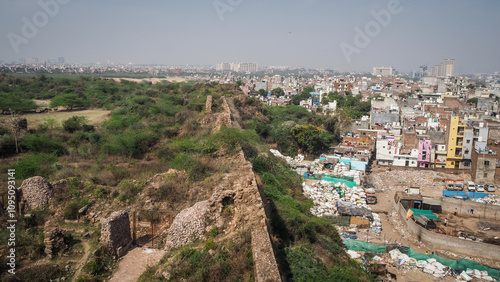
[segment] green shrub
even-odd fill
[[[78,219],[78,210],[84,206],[81,206],[79,202],[75,200],[73,200],[67,204],[64,213],[64,218],[70,220],[74,220]]]
[[[64,131],[71,133],[73,133],[82,129],[84,124],[85,124],[86,118],[83,116],[73,116],[68,119],[62,122],[62,124]]]
[[[63,144],[61,140],[55,138],[45,134],[28,134],[21,140],[21,146],[26,148],[30,151],[34,153],[54,153],[57,155],[61,155],[65,153],[65,149]]]
[[[109,154],[115,155],[119,155],[127,157],[140,158],[157,142],[157,138],[147,133],[136,131],[130,132],[124,132],[118,135],[113,136],[111,140],[107,142],[104,146],[104,151]]]
[[[212,250],[216,249],[217,245],[215,243],[213,239],[210,239],[206,241],[205,240],[204,249],[208,251],[208,250]]]
[[[3,156],[7,156],[15,153],[16,152],[15,139],[13,135],[11,134],[3,134],[5,135],[0,135],[0,154],[3,158]]]
[[[47,154],[43,153],[41,154],[31,155],[23,158],[19,161],[15,163],[10,167],[16,170],[16,176],[20,179],[25,179],[34,176],[42,176],[48,178],[56,169],[53,165],[57,160],[56,154]]]
[[[219,233],[217,226],[213,226],[209,232],[209,233],[211,237],[216,237]]]

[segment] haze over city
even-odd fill
[[[67,63],[104,63],[167,64],[203,64],[214,65],[219,62],[255,62],[261,65],[285,65],[293,67],[324,68],[348,71],[370,71],[375,66],[391,66],[402,72],[415,71],[422,64],[434,65],[446,58],[455,58],[455,73],[476,73],[477,72],[492,73],[500,70],[500,56],[497,49],[500,44],[500,17],[500,2],[494,0],[480,1],[407,1],[324,1],[316,0],[230,1],[226,0],[208,1],[95,1],[70,1],[66,0],[16,1],[0,1],[0,59],[8,63],[24,58],[38,57],[42,60],[52,57],[65,57]],[[365,33],[371,22],[376,22],[375,14],[381,15],[381,11],[389,11],[390,17],[376,27],[371,26],[371,34],[363,46],[356,45],[357,28]],[[350,46],[356,49],[348,57],[341,47]],[[35,26],[36,32],[23,27],[28,23]]]

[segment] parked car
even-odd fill
[[[487,192],[495,192],[495,186],[492,184],[488,184],[486,188]]]
[[[455,186],[454,190],[457,191],[463,191],[464,187],[464,181],[462,180],[458,180],[455,182]]]
[[[477,192],[483,192],[485,191],[484,186],[483,184],[477,184],[476,189]]]
[[[473,192],[475,192],[476,188],[475,184],[473,183],[475,182],[469,181],[468,180],[467,187],[468,191]]]

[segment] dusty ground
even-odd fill
[[[128,252],[123,258],[119,261],[117,269],[113,273],[110,282],[118,282],[137,281],[140,275],[146,270],[147,266],[155,266],[166,253],[164,250],[145,248],[147,247],[136,247]]]
[[[380,235],[376,234],[372,231],[361,231],[358,235],[362,241],[368,238],[370,242],[377,243],[400,243],[404,246],[410,247],[416,251],[421,253],[430,252],[439,252],[440,256],[451,259],[466,259],[497,268],[500,267],[500,262],[480,259],[464,256],[454,254],[450,252],[442,251],[418,241],[406,229],[393,208],[394,196],[397,191],[401,191],[410,186],[420,186],[422,195],[434,199],[441,199],[441,195],[444,185],[444,179],[450,179],[455,180],[459,179],[470,180],[470,175],[466,173],[460,175],[446,174],[441,172],[408,170],[404,171],[386,171],[382,167],[368,176],[368,182],[376,189],[377,193],[378,203],[372,206],[373,211],[380,214],[382,225],[382,231]],[[452,221],[457,225],[459,229],[463,227],[477,232],[481,230],[477,226],[477,222],[484,221],[474,218],[459,218],[455,217],[448,221]],[[499,231],[491,230],[482,232],[488,236],[498,236]],[[440,215],[441,221],[446,216],[450,219],[449,215]],[[438,226],[443,225],[439,221]]]

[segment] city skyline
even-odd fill
[[[499,1],[418,1],[358,1],[354,3],[347,1],[328,2],[319,0],[230,1],[224,0],[159,3],[155,1],[107,1],[103,3],[93,0],[84,3],[73,0],[42,0],[28,3],[19,1],[1,1],[0,6],[0,60],[7,62],[16,61],[20,58],[50,58],[65,57],[67,63],[121,63],[172,65],[215,65],[221,62],[254,62],[260,65],[286,65],[295,68],[314,68],[369,72],[376,66],[391,66],[399,72],[418,71],[421,65],[432,67],[446,58],[455,58],[455,74],[500,72],[500,56],[495,49],[500,43],[499,19],[500,5]]]

